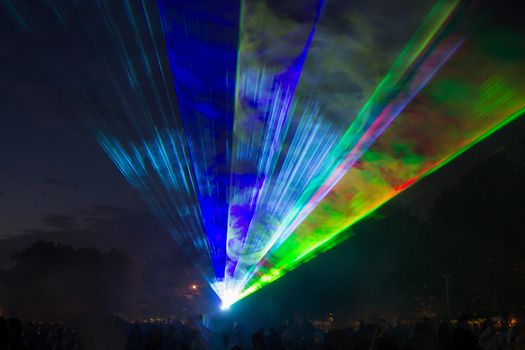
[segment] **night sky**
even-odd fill
[[[79,211],[97,205],[120,207],[131,207],[138,202],[134,194],[99,147],[61,88],[52,78],[53,72],[48,71],[44,61],[50,54],[42,51],[45,47],[32,47],[30,40],[18,40],[19,30],[3,16],[1,60],[2,122],[2,164],[0,172],[2,177],[2,198],[0,211],[2,215],[2,237],[17,236],[26,230],[43,228],[43,219],[55,217],[57,225],[71,225],[70,219]]]
[[[148,254],[160,250],[168,254],[173,253],[180,268],[192,271],[188,261],[179,250],[159,222],[147,211],[146,207],[98,144],[86,121],[85,111],[80,111],[63,88],[63,80],[54,78],[62,74],[60,67],[49,64],[61,44],[68,44],[58,36],[53,44],[41,42],[42,38],[50,39],[59,30],[52,23],[47,34],[41,32],[47,25],[44,16],[33,39],[14,24],[10,16],[4,12],[0,17],[0,117],[2,122],[0,132],[0,268],[9,267],[9,255],[39,239],[46,239],[69,243],[78,246],[94,246],[104,250],[116,245],[133,255]],[[455,186],[479,162],[498,154],[520,161],[525,125],[523,118],[519,118],[443,168],[394,199],[387,207],[402,207],[423,219],[439,194]],[[327,268],[337,274],[339,259],[352,249],[352,239],[331,253],[325,253],[320,262],[313,261],[308,264],[310,273],[321,275]],[[313,282],[303,280],[307,273],[302,270],[290,275],[298,289],[304,288]],[[73,65],[83,49],[72,48],[73,54],[66,61]],[[373,250],[375,235],[369,242],[364,235],[361,243]],[[101,67],[94,65],[87,68],[94,74],[103,74]],[[287,281],[271,288],[288,288]],[[352,289],[351,283],[344,288]],[[351,258],[347,264],[354,264]]]

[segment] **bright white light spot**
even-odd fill
[[[239,288],[233,281],[229,281],[228,285],[223,282],[225,281],[217,281],[211,284],[213,289],[217,294],[221,300],[221,304],[220,308],[223,312],[231,308],[230,307],[240,299],[240,292]]]

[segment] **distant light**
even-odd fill
[[[223,303],[222,303],[220,308],[222,311],[226,311],[230,309],[231,304]]]
[[[197,288],[197,285],[195,284],[194,284],[190,287],[194,290],[198,289]]]

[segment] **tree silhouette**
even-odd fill
[[[17,315],[31,319],[62,319],[81,314],[119,313],[125,310],[129,302],[133,287],[133,269],[132,262],[123,252],[113,249],[108,252],[103,252],[90,248],[82,248],[76,249],[70,246],[46,241],[38,241],[27,248],[13,255],[14,265],[12,269],[4,273],[4,306],[10,314]]]

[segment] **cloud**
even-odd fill
[[[42,219],[43,223],[50,228],[62,230],[70,230],[78,228],[78,218],[72,215],[62,214],[57,215],[48,215]]]
[[[187,268],[191,266],[190,261],[182,252],[165,229],[151,213],[144,209],[118,207],[96,204],[81,209],[47,215],[42,218],[40,227],[36,229],[27,229],[23,231],[25,234],[0,241],[0,263],[8,261],[10,249],[3,249],[3,246],[21,247],[21,244],[14,244],[19,241],[26,245],[32,241],[41,240],[49,240],[57,242],[70,244],[79,247],[93,247],[98,249],[105,250],[116,247],[125,251],[131,256],[140,261],[147,259],[152,255],[175,256],[179,266]]]

